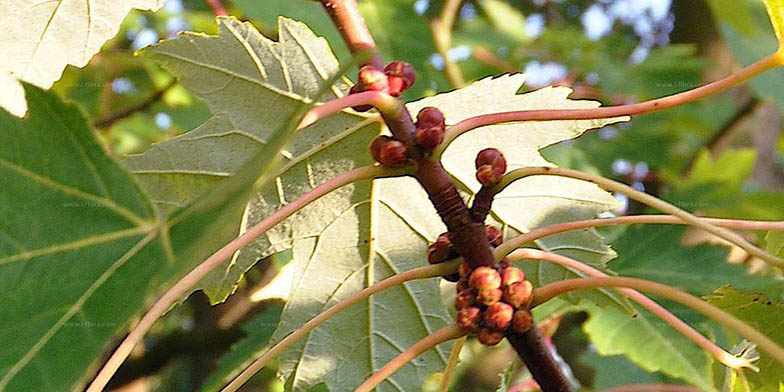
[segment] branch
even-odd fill
[[[728,367],[734,369],[745,367],[757,369],[749,360],[737,357],[725,351],[680,319],[659,304],[635,290],[626,288],[622,288],[617,290],[663,320],[684,336],[692,341],[709,353],[718,361]],[[586,275],[594,277],[605,277],[609,276],[602,272],[574,259],[549,252],[545,252],[534,249],[520,249],[508,255],[511,262],[523,259],[534,259],[553,263],[576,270]]]
[[[248,244],[274,226],[315,200],[328,193],[343,186],[357,181],[392,175],[401,175],[402,171],[396,171],[373,166],[357,168],[336,177],[310,190],[249,229],[244,233],[227,244],[208,258],[182,278],[163,294],[158,300],[147,312],[116,349],[90,385],[86,392],[98,392],[105,386],[122,363],[156,321],[163,315],[195,285],[209,273],[237,251]]]
[[[416,357],[440,344],[465,335],[465,332],[459,329],[454,323],[437,331],[421,340],[400,354],[387,364],[380,370],[374,374],[355,390],[355,392],[369,392],[377,386],[393,373]]]
[[[676,216],[668,215],[631,215],[619,217],[592,219],[549,225],[507,240],[494,251],[495,257],[499,260],[526,244],[550,235],[575,230],[620,224],[679,224],[684,225],[690,223]],[[784,230],[784,221],[756,221],[710,218],[697,218],[702,221],[716,226],[741,230]]]
[[[293,344],[329,319],[352,305],[388,288],[398,285],[411,280],[430,278],[439,276],[456,271],[459,264],[458,260],[452,262],[430,265],[409,270],[390,277],[370,286],[339,302],[301,326],[265,352],[255,360],[223,389],[222,392],[234,392],[269,362]]]
[[[452,31],[456,17],[463,0],[446,0],[438,17],[432,20],[430,24],[433,40],[437,51],[443,59],[444,65],[444,72],[450,84],[453,88],[460,88],[465,85],[465,81],[461,72],[457,64],[449,58],[449,51],[451,47],[452,35]]]
[[[371,52],[372,55],[368,61],[361,65],[372,65],[375,69],[383,70],[384,66],[383,62],[376,50],[376,45],[371,35],[357,6],[356,0],[320,0],[323,6],[340,32],[344,41],[352,53],[356,55],[363,52]]]
[[[770,254],[752,244],[736,233],[713,225],[704,221],[688,212],[673,205],[643,192],[638,191],[624,184],[602,177],[570,169],[554,167],[528,167],[514,170],[506,174],[494,190],[498,193],[513,181],[532,175],[553,175],[574,178],[594,183],[606,190],[626,194],[629,198],[666,213],[676,216],[694,226],[698,227],[732,243],[752,254],[779,268],[784,268],[784,259]]]
[[[652,293],[674,301],[691,308],[739,334],[767,352],[779,363],[784,364],[784,350],[769,338],[749,325],[730,314],[698,298],[671,286],[641,279],[620,277],[608,277],[596,278],[588,278],[563,280],[549,284],[534,290],[534,300],[531,307],[539,305],[561,294],[577,290],[607,287],[624,287]]]
[[[479,127],[509,122],[528,121],[579,120],[631,116],[654,112],[689,103],[730,89],[761,73],[784,64],[784,52],[771,55],[743,69],[724,78],[698,88],[673,95],[636,104],[602,107],[593,109],[557,110],[530,110],[503,112],[477,116],[466,119],[456,124],[448,129],[441,145],[433,152],[433,156],[440,156],[443,151],[455,138],[464,133]]]
[[[451,381],[455,373],[459,360],[459,356],[462,349],[468,337],[464,336],[457,339],[453,345],[439,388],[439,392],[448,392],[451,384]]]
[[[155,92],[144,100],[135,105],[110,114],[103,118],[97,120],[93,122],[93,126],[97,128],[105,128],[114,124],[115,122],[125,118],[137,112],[146,110],[156,102],[170,89],[177,84],[177,79],[172,77],[172,80],[163,87]]]

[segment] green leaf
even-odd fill
[[[688,382],[706,391],[714,390],[711,371],[712,359],[695,344],[670,327],[657,317],[635,304],[637,311],[635,315],[624,314],[612,308],[596,309],[589,309],[590,318],[584,325],[584,329],[596,347],[597,353],[604,356],[622,354],[644,369],[651,372],[659,371]]]
[[[249,25],[232,18],[219,18],[219,36],[188,34],[176,40],[165,41],[142,52],[168,67],[192,93],[206,102],[213,113],[212,118],[189,133],[156,145],[143,154],[129,157],[125,163],[138,177],[159,204],[166,207],[183,205],[227,178],[264,146],[272,134],[289,121],[296,111],[310,104],[323,83],[338,72],[338,65],[325,42],[314,35],[301,23],[281,18],[279,42],[270,41]],[[235,226],[235,233],[260,221],[283,205],[336,175],[371,162],[365,151],[370,141],[379,131],[379,124],[372,116],[345,111],[329,117],[299,132],[290,146],[280,153],[285,162],[275,172],[279,177],[258,191],[247,209],[243,228]],[[215,272],[205,279],[203,287],[214,302],[222,301],[231,292],[242,274],[261,257],[289,248],[293,238],[310,237],[352,204],[349,200],[355,186],[348,186],[319,200],[261,237],[238,254],[226,268]],[[341,84],[333,88],[326,99],[342,96],[347,87]],[[312,227],[292,226],[292,222],[304,221],[318,223]]]
[[[26,84],[31,111],[23,121],[6,112],[0,114],[0,170],[5,181],[0,201],[0,293],[4,299],[0,320],[0,390],[37,390],[80,389],[84,375],[114,335],[123,330],[149,299],[220,246],[227,233],[228,222],[239,219],[250,186],[258,175],[259,165],[250,166],[252,177],[245,171],[225,188],[216,188],[210,196],[167,217],[158,214],[129,173],[106,155],[78,110],[60,101],[53,95]]]
[[[664,225],[638,225],[627,229],[625,233],[614,242],[613,247],[619,252],[619,257],[610,263],[612,270],[623,276],[634,277],[653,281],[684,289],[695,295],[707,294],[719,287],[728,284],[747,290],[761,290],[772,294],[780,292],[784,287],[784,283],[774,279],[749,275],[745,266],[727,264],[727,247],[711,245],[683,246],[681,240],[686,229],[684,226]]]
[[[775,33],[780,42],[782,42],[782,30],[784,30],[784,0],[764,0],[765,5],[767,9],[770,20]]]
[[[0,26],[3,26],[3,33],[0,37],[0,58],[14,60],[0,62],[0,106],[18,117],[24,115],[26,108],[23,89],[19,81],[25,81],[43,88],[48,88],[59,78],[67,65],[83,67],[100,48],[102,44],[116,34],[124,17],[133,9],[157,10],[163,4],[164,0],[137,0],[132,2],[117,0],[96,0],[86,4],[60,0],[40,3],[13,4],[6,2],[1,6],[4,11],[0,15]]]
[[[527,41],[528,39],[525,29],[526,20],[525,17],[519,9],[512,6],[505,1],[499,0],[483,0],[479,3],[490,21],[494,28],[507,35],[514,41]]]
[[[243,324],[242,329],[246,336],[231,347],[230,351],[221,358],[217,369],[202,383],[201,391],[216,391],[229,382],[235,376],[234,372],[247,366],[246,362],[249,358],[253,358],[255,354],[266,348],[268,342],[274,331],[278,325],[283,307],[280,303],[272,303],[259,314],[255,316],[250,320]]]
[[[764,296],[756,293],[741,293],[728,285],[717,290],[705,298],[708,302],[732,314],[736,317],[744,321],[780,345],[784,344],[784,329],[781,328],[781,324],[784,319],[784,304],[773,302]],[[784,382],[784,367],[776,361],[763,350],[758,348],[760,360],[754,364],[761,369],[758,373],[748,371],[744,372],[754,391],[765,392],[770,391],[777,392],[781,383]]]
[[[769,231],[765,237],[765,250],[770,253],[777,256],[784,256],[784,231]]]

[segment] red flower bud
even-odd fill
[[[533,323],[533,318],[529,310],[517,310],[514,314],[512,319],[511,326],[512,331],[519,333],[525,333],[532,327]]]
[[[457,292],[461,292],[467,290],[471,290],[472,288],[469,283],[468,278],[462,278],[460,279],[459,279],[456,286],[456,290]]]
[[[484,186],[487,187],[492,186],[498,183],[506,171],[506,163],[505,159],[500,151],[494,148],[490,148],[480,151],[478,154],[475,161],[475,165],[477,169],[476,176],[477,180]]]
[[[477,289],[498,289],[501,285],[501,278],[499,273],[493,268],[485,266],[480,266],[472,272],[469,279],[471,286]]]
[[[501,342],[505,336],[505,332],[504,332],[489,328],[482,328],[479,332],[478,336],[478,340],[483,344],[489,346],[494,346]]]
[[[509,304],[502,302],[496,302],[488,307],[483,313],[482,318],[486,327],[492,328],[501,331],[505,331],[509,326],[511,322],[515,311]]]
[[[508,267],[503,270],[502,274],[502,282],[503,286],[509,286],[515,283],[520,282],[525,280],[525,275],[523,271],[518,268],[514,267]]]
[[[416,127],[421,129],[433,127],[438,127],[445,128],[445,119],[443,113],[438,109],[434,107],[426,107],[421,109],[417,115]]]
[[[388,79],[385,73],[376,69],[369,65],[365,65],[359,69],[357,86],[358,84],[363,91],[371,91],[388,92],[389,90]]]
[[[437,127],[431,127],[422,129],[417,128],[415,136],[417,144],[427,151],[431,150],[438,146],[443,140],[445,129]]]
[[[505,302],[517,309],[527,309],[533,299],[533,285],[528,281],[520,281],[522,282],[517,282],[505,287],[503,297]]]
[[[459,328],[469,333],[474,332],[479,329],[479,325],[481,317],[481,310],[476,307],[468,307],[459,311],[457,315],[456,323]]]
[[[485,305],[491,305],[500,301],[503,296],[503,291],[500,289],[479,289],[477,293],[476,300],[479,303]]]
[[[471,289],[467,290],[459,291],[455,299],[455,308],[459,311],[472,305],[474,301],[474,295]]]
[[[460,265],[458,271],[459,274],[461,278],[469,279],[468,278],[472,271],[472,269],[470,263],[463,261]]]
[[[380,146],[378,157],[379,157],[378,161],[381,165],[391,167],[400,166],[406,163],[407,159],[407,150],[405,146],[402,142],[395,140],[391,140]]]
[[[502,231],[498,228],[494,226],[490,225],[485,225],[485,231],[487,236],[488,242],[492,245],[490,246],[496,247],[500,246],[503,242],[503,235]]]
[[[386,66],[384,71],[388,78],[389,94],[393,96],[398,96],[415,82],[415,73],[413,67],[408,63],[401,61],[395,61],[390,63]]]

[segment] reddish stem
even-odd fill
[[[355,55],[365,52],[369,52],[373,53],[370,59],[364,64],[371,65],[375,68],[380,70],[384,68],[383,61],[377,53],[375,43],[359,11],[356,0],[321,0],[322,4],[336,25],[349,49]]]
[[[216,16],[226,16],[228,15],[225,8],[222,3],[221,0],[206,0],[207,3],[213,11]]]

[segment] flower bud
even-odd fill
[[[482,328],[479,332],[478,336],[478,340],[483,344],[489,346],[494,346],[501,342],[505,336],[505,332],[504,332],[489,328]]]
[[[488,148],[479,152],[475,161],[475,166],[477,170],[476,175],[477,180],[484,186],[488,187],[496,185],[501,179],[506,171],[506,163],[505,159],[500,151],[494,148]]]
[[[500,301],[503,296],[503,291],[500,289],[479,289],[477,292],[476,301],[481,304],[486,305],[491,305]]]
[[[488,242],[492,245],[490,246],[496,247],[500,246],[503,242],[503,235],[502,231],[498,228],[494,226],[490,225],[485,225],[485,231],[487,236]]]
[[[470,306],[474,303],[474,299],[475,297],[471,289],[467,290],[459,291],[455,299],[455,308],[459,311]]]
[[[379,150],[378,161],[381,165],[391,167],[400,166],[406,163],[407,159],[407,150],[405,146],[402,142],[395,140],[391,140],[381,146]]]
[[[358,84],[362,91],[370,91],[389,92],[388,78],[385,73],[367,64],[359,69],[357,86]]]
[[[533,299],[533,285],[528,281],[520,281],[522,282],[517,282],[505,287],[503,297],[504,301],[512,306],[516,309],[527,309]]]
[[[459,328],[469,333],[474,332],[478,330],[481,317],[481,310],[477,307],[468,307],[459,311],[457,315],[456,323]]]
[[[463,278],[468,279],[472,271],[471,265],[467,261],[463,261],[460,265],[458,271],[459,275]]]
[[[523,271],[518,268],[514,267],[506,267],[501,274],[502,276],[502,282],[503,286],[509,286],[515,283],[520,282],[525,280],[525,275]]]
[[[458,280],[456,287],[456,291],[459,292],[467,290],[472,290],[472,288],[469,283],[468,278],[462,278]]]
[[[533,323],[533,318],[530,311],[524,309],[522,310],[518,310],[514,313],[511,324],[511,330],[517,333],[525,333],[532,327]]]
[[[417,115],[416,127],[421,129],[434,127],[438,127],[445,128],[445,119],[443,113],[438,109],[434,107],[426,107],[421,109]]]
[[[393,96],[398,96],[415,82],[415,73],[413,67],[408,63],[401,61],[394,61],[386,65],[384,72],[388,78],[389,94]]]
[[[493,268],[485,266],[480,266],[472,272],[469,279],[471,286],[477,289],[498,289],[501,285],[501,278],[499,273]]]
[[[417,128],[415,136],[417,144],[427,151],[432,150],[440,144],[443,140],[445,129],[437,127],[431,127],[422,129]]]
[[[492,328],[501,331],[505,331],[509,326],[512,321],[513,316],[515,312],[513,308],[509,304],[502,302],[496,302],[488,307],[481,315],[486,327]]]

